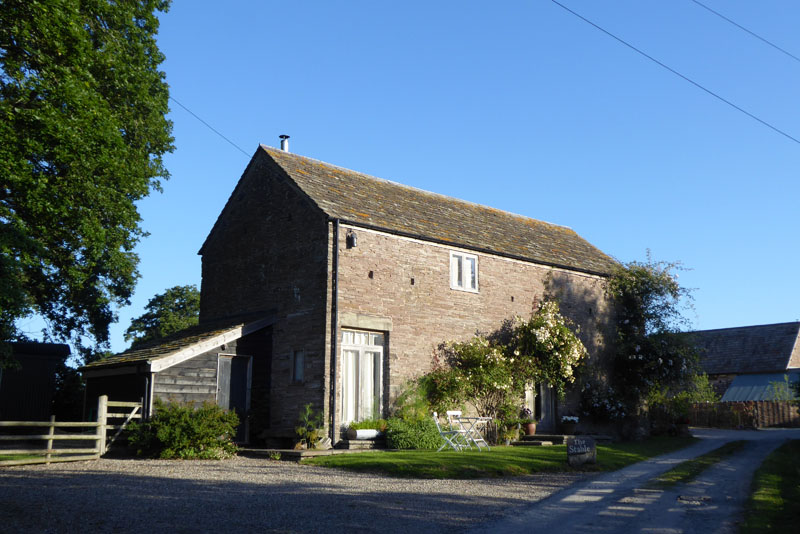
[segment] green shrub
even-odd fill
[[[140,424],[134,423],[130,425],[129,445],[135,449],[138,455],[147,457],[191,459],[220,459],[232,456],[237,450],[232,440],[239,422],[238,416],[232,411],[228,412],[216,405],[205,402],[198,408],[191,404],[164,403],[156,399],[155,406],[155,413],[151,420]]]
[[[391,418],[387,420],[386,437],[388,447],[394,449],[437,449],[443,442],[434,422],[431,417],[423,417],[423,418],[412,420],[406,420],[399,418]]]

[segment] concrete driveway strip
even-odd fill
[[[474,532],[511,533],[538,531],[556,531],[604,533],[736,533],[741,509],[748,495],[753,473],[767,455],[787,439],[800,439],[800,429],[786,429],[751,431],[733,431],[710,429],[694,429],[693,434],[704,441],[690,447],[576,484],[502,520],[480,525]],[[693,482],[666,490],[645,489],[646,482],[680,463],[715,449],[725,443],[733,440],[748,440],[744,449],[707,470]]]

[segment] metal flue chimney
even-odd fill
[[[281,141],[280,142],[280,149],[285,152],[289,152],[289,140],[290,136],[285,134],[283,134],[279,136]]]

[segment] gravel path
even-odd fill
[[[220,532],[327,532],[338,531],[395,533],[460,531],[485,521],[492,521],[588,477],[582,474],[544,474],[496,479],[470,480],[428,480],[391,478],[254,458],[238,458],[227,461],[151,461],[118,459],[5,468],[0,468],[0,533],[29,532],[54,533],[69,532],[179,533]]]

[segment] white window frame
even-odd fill
[[[450,288],[455,290],[479,293],[479,277],[478,256],[461,252],[450,251]],[[470,271],[466,267],[470,265],[474,266],[474,272]],[[459,263],[462,269],[459,272]]]
[[[351,329],[342,329],[341,359],[342,363],[342,396],[341,411],[342,423],[346,424],[352,421],[358,421],[371,418],[377,419],[383,416],[384,406],[383,384],[384,346],[386,339],[386,334],[382,332],[366,331]],[[366,409],[362,401],[361,396],[365,388],[360,382],[365,378],[362,373],[362,359],[368,357],[367,353],[379,353],[370,367],[372,372],[371,383],[372,394],[377,399],[376,413]],[[368,343],[348,343],[346,339],[350,333],[357,335],[367,335]],[[355,382],[352,391],[345,391],[347,377],[345,375],[351,372],[355,372]],[[352,363],[355,369],[348,369],[346,352],[358,352]],[[354,402],[354,413],[348,413],[348,401],[351,397]],[[381,344],[371,344],[372,336],[379,336]]]

